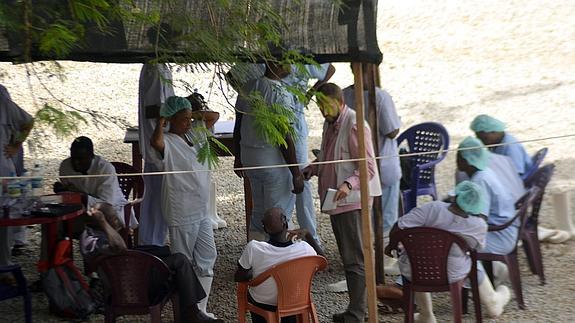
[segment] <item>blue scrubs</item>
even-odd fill
[[[514,164],[519,175],[523,175],[532,165],[532,160],[526,151],[522,144],[513,142],[517,142],[517,139],[511,135],[506,132],[500,144],[509,144],[502,146],[498,146],[493,149],[493,153],[504,155],[510,157]]]

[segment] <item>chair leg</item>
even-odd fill
[[[529,248],[531,255],[530,263],[531,261],[534,268],[533,273],[539,275],[541,285],[544,285],[546,282],[544,273],[544,269],[541,250],[540,243],[538,239],[536,231],[533,233],[528,233],[530,238],[526,239],[529,241]],[[524,241],[524,247],[525,245],[525,239]]]
[[[161,306],[157,305],[150,307],[149,312],[150,310],[150,313],[151,323],[161,323]]]
[[[477,273],[475,273],[475,275],[471,277],[470,278],[472,295],[473,299],[475,315],[476,319],[476,323],[482,323],[482,319],[481,304],[479,290],[479,285],[477,277]]]
[[[531,240],[530,241],[530,237],[528,237],[522,239],[523,246],[526,256],[530,270],[533,274],[538,274],[537,268],[536,267],[535,260],[534,247]],[[530,233],[526,233],[527,235]]]
[[[312,303],[311,306],[311,311],[310,316],[311,314],[311,319],[312,323],[319,323],[319,321],[315,304]]]
[[[404,294],[405,302],[407,305],[407,309],[405,312],[405,320],[403,320],[407,323],[414,323],[414,292],[410,289],[411,288],[407,289],[404,288]]]
[[[465,288],[462,288],[461,294],[461,298],[463,314],[468,314],[468,305],[469,293],[469,289]]]
[[[524,310],[525,306],[522,291],[519,266],[518,267],[517,253],[513,253],[505,256],[505,262],[508,267],[509,271],[509,275],[511,283],[513,289],[520,309]]]
[[[462,284],[458,283],[452,283],[454,284],[450,284],[450,297],[451,295],[452,304],[453,318],[455,323],[461,323],[462,321],[462,309],[461,294]]]
[[[32,323],[32,313],[31,298],[29,293],[27,292],[23,297],[24,304],[25,320],[26,323]]]
[[[105,323],[115,323],[115,315],[112,311],[111,309],[107,308],[105,310]]]

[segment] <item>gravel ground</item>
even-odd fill
[[[453,148],[465,136],[470,135],[468,124],[479,113],[492,114],[507,122],[509,131],[522,140],[571,134],[575,120],[575,46],[575,4],[569,0],[456,1],[438,2],[408,0],[399,2],[380,1],[378,35],[384,58],[381,68],[382,83],[394,97],[404,128],[423,121],[437,121],[443,123],[450,132]],[[136,125],[138,78],[140,65],[99,64],[63,62],[66,78],[63,83],[47,73],[39,73],[40,77],[55,96],[76,107],[94,109]],[[528,310],[519,311],[513,298],[498,322],[571,322],[574,312],[569,295],[575,290],[575,283],[570,266],[575,258],[573,240],[561,245],[542,244],[548,285],[540,286],[537,278],[528,272],[523,253],[520,259],[525,300]],[[220,215],[228,221],[228,228],[215,232],[219,254],[210,305],[214,313],[230,322],[235,321],[235,286],[232,282],[232,276],[245,241],[242,183],[231,171],[232,161],[225,158],[214,177],[218,185],[218,208]],[[330,264],[329,271],[316,275],[313,291],[321,322],[329,322],[331,314],[344,310],[347,303],[347,294],[326,293],[326,285],[344,278],[328,217],[318,216],[318,226]],[[0,67],[0,80],[9,90],[14,100],[27,110],[33,112],[46,102],[56,102],[35,77],[26,79],[26,68],[2,63]],[[572,138],[525,143],[531,153],[544,146],[551,148],[546,162],[555,162],[558,169],[549,191],[570,190],[573,186],[569,172],[575,165],[571,152]],[[35,144],[27,150],[27,165],[38,159],[46,164],[49,176],[55,175],[59,161],[66,157],[71,138],[58,138],[45,129],[38,129],[31,138]],[[110,160],[130,161],[130,148],[122,143],[124,129],[110,124],[98,127],[90,121],[79,133],[94,138],[97,152]],[[37,278],[34,265],[38,255],[39,235],[37,228],[32,228],[27,255],[14,260],[22,265],[29,282]],[[438,190],[443,194],[453,185],[454,154],[450,153],[437,169]],[[1,321],[10,322],[22,321],[20,300],[0,302]],[[208,72],[191,74],[176,72],[176,78],[186,81],[206,93],[213,75]],[[311,107],[307,116],[310,127],[310,149],[319,146],[322,120],[317,110]],[[46,298],[41,294],[33,294],[34,320],[44,322],[55,322],[60,320],[48,314]],[[233,115],[221,94],[215,89],[208,94],[213,108],[222,113],[222,120],[231,119]],[[436,295],[435,312],[439,321],[450,321],[451,308],[447,295]],[[334,81],[342,86],[350,85],[353,80],[347,64],[338,64]],[[542,209],[541,221],[545,226],[554,227],[553,210],[547,198]],[[401,322],[402,315],[380,315],[380,321]],[[101,322],[104,317],[94,315],[89,321]],[[172,318],[168,311],[163,311],[167,318]],[[181,87],[176,93],[185,94]]]

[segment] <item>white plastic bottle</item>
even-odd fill
[[[35,164],[33,169],[32,170],[32,177],[33,177],[31,181],[32,192],[32,196],[40,196],[42,195],[43,181],[43,176],[44,172],[43,167],[39,164]]]

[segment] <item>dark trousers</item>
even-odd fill
[[[206,295],[193,269],[192,265],[186,256],[180,253],[171,254],[168,246],[139,246],[134,248],[154,255],[163,261],[173,273],[172,279],[178,294],[180,305],[180,311],[184,318],[188,316],[187,310],[190,306],[194,306],[201,300],[206,297]],[[155,286],[152,291],[155,293],[162,289],[161,285],[167,283],[163,281],[156,281],[152,278],[151,286]]]
[[[359,322],[363,322],[365,314],[365,309],[367,304],[365,280],[364,262],[362,246],[361,209],[330,216],[332,227],[338,248],[343,264],[348,288],[349,300],[346,316],[351,316],[348,321]]]
[[[250,303],[267,311],[271,311],[274,312],[277,310],[277,306],[266,304],[260,303],[254,300],[248,292],[248,299]],[[253,323],[266,323],[266,322],[265,318],[253,312],[250,312],[252,320]],[[290,317],[285,317],[281,319],[281,323],[296,323],[297,321],[296,316],[288,316]]]

